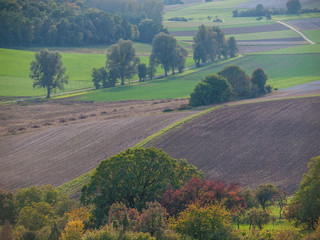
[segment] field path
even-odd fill
[[[164,114],[160,114],[137,117],[105,120],[103,121],[81,123],[58,127],[50,129],[8,137],[0,140],[0,182],[4,184],[6,189],[15,190],[33,185],[51,184],[57,186],[69,181],[83,174],[96,167],[100,161],[108,157],[135,145],[140,141],[152,134],[156,133],[167,126],[188,116],[197,113],[194,111],[187,111]]]
[[[304,34],[298,30],[294,27],[288,24],[281,21],[275,21],[289,28],[297,33],[304,39],[311,44],[317,44],[311,40]]]

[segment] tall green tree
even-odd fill
[[[147,73],[147,69],[146,64],[143,63],[138,65],[138,70],[139,82],[144,81],[146,77]]]
[[[165,76],[167,76],[167,74],[170,68],[172,61],[172,57],[174,52],[177,45],[177,40],[172,36],[161,32],[155,36],[152,42],[152,53],[150,57],[151,58],[158,64],[161,64],[163,67],[165,72]]]
[[[263,210],[265,210],[267,206],[274,204],[272,202],[272,201],[274,197],[278,194],[278,189],[272,184],[266,184],[262,185],[259,185],[256,191],[256,195],[258,202],[261,206]]]
[[[230,37],[227,42],[228,48],[228,52],[230,56],[231,57],[235,57],[235,56],[238,51],[237,45],[236,41],[234,37]]]
[[[220,71],[217,74],[227,79],[230,84],[232,88],[233,93],[237,96],[244,97],[242,96],[246,96],[250,93],[251,87],[251,83],[250,78],[245,72],[245,71],[238,66],[234,65],[230,65],[225,67]]]
[[[183,70],[185,66],[185,58],[187,57],[188,53],[186,49],[177,44],[173,52],[172,51],[171,63],[170,63],[172,70],[172,75],[174,75],[175,68],[178,68],[179,72],[181,73]]]
[[[137,72],[137,65],[138,65],[140,61],[138,57],[136,57],[135,50],[133,47],[133,42],[129,40],[126,40],[120,39],[117,44],[112,45],[109,49],[107,54],[107,58],[106,67],[111,70],[114,71],[120,76],[121,80],[121,85],[124,85],[124,81],[127,77],[127,79],[131,79]]]
[[[296,13],[300,13],[301,9],[301,4],[299,0],[289,0],[288,2],[287,0],[286,7],[289,13],[296,14]]]
[[[92,80],[96,89],[102,88],[100,87],[102,86],[104,88],[108,87],[108,73],[106,68],[104,67],[98,69],[96,68],[94,68],[92,72]]]
[[[47,88],[47,98],[51,98],[50,97],[51,92],[57,88],[63,91],[64,85],[68,83],[68,76],[64,76],[65,72],[65,69],[61,60],[61,55],[57,52],[50,52],[47,50],[42,50],[35,54],[35,59],[31,63],[30,72],[30,76],[33,80],[33,87],[43,88]]]
[[[147,202],[151,202],[160,199],[169,186],[176,188],[182,185],[184,179],[189,179],[195,176],[202,176],[202,173],[197,170],[193,165],[185,164],[183,160],[174,159],[164,152],[154,148],[137,148],[133,149],[129,149],[105,160],[100,163],[91,179],[90,183],[82,188],[82,193],[81,200],[85,203],[93,203],[95,206],[93,213],[96,225],[99,226],[105,223],[107,214],[111,205],[117,202],[123,202],[127,207],[136,208],[141,211]]]
[[[265,87],[268,77],[265,73],[263,69],[261,68],[256,68],[252,74],[252,79],[251,77],[252,84],[257,85],[258,88],[260,93],[262,94],[266,93],[266,89]]]
[[[160,24],[150,19],[144,19],[139,23],[138,28],[140,34],[139,37],[139,41],[147,43],[152,43],[154,36],[161,32],[168,34],[168,33],[167,29],[163,28],[164,27]]]
[[[214,74],[206,76],[204,79],[202,79],[201,83],[197,84],[195,88],[191,94],[189,104],[192,106],[198,106],[211,104],[216,103],[220,103],[226,101],[230,98],[231,94],[232,93],[230,84],[228,83],[226,79],[217,75]]]
[[[121,80],[121,85],[124,85],[124,80],[125,78],[130,79],[137,73],[137,67],[140,61],[138,57],[136,57],[136,52],[134,48],[133,49],[133,45],[132,41],[120,39],[118,43],[117,44],[113,44],[109,49],[107,54],[107,58],[106,67],[114,71],[120,76]]]
[[[320,164],[320,156],[312,158],[308,166],[309,170],[307,174],[304,174],[301,182],[299,188],[290,202],[288,212],[285,214],[288,218],[295,221],[297,225],[306,225],[310,229],[315,230],[316,227],[320,218]]]

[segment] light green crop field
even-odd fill
[[[45,89],[33,89],[33,80],[29,78],[30,66],[31,61],[34,59],[35,52],[29,51],[6,49],[0,49],[0,96],[11,97],[17,97],[26,96],[30,97],[43,96],[47,93]],[[106,54],[90,54],[66,53],[62,51],[69,51],[74,52],[69,49],[61,49],[62,60],[66,70],[66,75],[69,76],[69,83],[65,85],[65,90],[61,91],[57,89],[57,93],[70,91],[93,87],[91,74],[93,68],[99,68],[104,66],[106,61]],[[149,60],[149,56],[140,56],[140,61],[148,65]],[[186,66],[190,66],[194,64],[191,56],[186,59]],[[147,51],[151,50],[151,46],[149,49],[143,49],[146,44],[135,45],[140,46],[141,50]],[[164,73],[160,65],[156,74],[160,75]],[[136,75],[133,79],[138,79]]]
[[[313,41],[317,43],[320,43],[320,30],[306,30],[308,31],[303,31],[304,34]]]
[[[202,78],[209,74],[212,74],[217,72],[227,65],[235,64],[246,70],[247,74],[251,75],[254,69],[261,67],[265,71],[269,78],[268,83],[274,87],[280,89],[289,87],[317,80],[319,80],[320,70],[317,63],[320,61],[320,54],[296,54],[294,55],[250,55],[222,64],[215,64],[215,66],[204,70],[181,76],[176,76],[158,80],[149,81],[142,84],[126,86],[95,91],[92,93],[76,97],[77,100],[95,101],[99,102],[104,101],[137,100],[155,99],[176,98],[184,98],[189,97],[196,84],[199,83]]]
[[[231,1],[217,1],[186,6],[176,9],[167,11],[164,16],[164,21],[174,17],[184,17],[188,19],[193,19],[190,21],[201,22],[208,22],[207,16],[213,17],[218,16],[223,22],[240,24],[241,23],[245,23],[256,22],[256,18],[249,17],[237,18],[232,18],[232,10],[236,8],[234,7],[248,0],[233,0]]]

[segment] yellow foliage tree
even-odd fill
[[[68,222],[66,227],[64,231],[59,239],[60,240],[77,240],[81,239],[82,236],[84,231],[84,225],[82,221],[80,220],[72,220]]]

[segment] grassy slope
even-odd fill
[[[166,79],[157,80],[146,82],[142,85],[136,85],[126,86],[109,89],[100,90],[93,93],[78,97],[79,100],[98,101],[114,101],[134,99],[138,100],[149,99],[178,98],[183,98],[188,97],[196,84],[205,76],[209,74],[215,73],[227,65],[233,64],[237,65],[246,70],[249,75],[258,67],[262,67],[269,77],[268,83],[275,87],[280,89],[301,84],[319,79],[320,71],[317,64],[320,60],[320,54],[316,54],[274,55],[266,55],[251,55],[223,64],[215,64],[216,67],[186,75],[181,77],[177,76]]]
[[[32,86],[33,82],[29,77],[30,62],[34,59],[35,52],[29,51],[6,49],[0,49],[0,96],[38,96],[45,95],[46,93],[45,89],[34,89]],[[65,91],[70,91],[80,89],[93,87],[91,80],[91,73],[93,68],[104,67],[106,59],[106,54],[89,54],[65,53],[66,49],[57,49],[63,53],[61,53],[63,63],[66,69],[66,73],[69,77],[69,84],[65,85]],[[135,44],[138,53],[148,55],[151,50],[151,46],[146,44]],[[148,64],[149,59],[148,56],[139,56],[141,62]],[[186,61],[187,66],[193,65],[194,63],[191,57],[188,57]],[[163,70],[159,66],[157,74],[163,74]],[[59,90],[56,92],[64,92]],[[133,79],[137,79],[137,75],[136,77]]]

